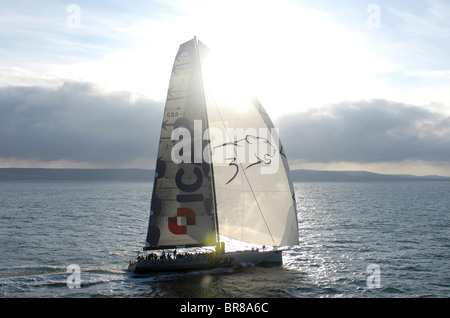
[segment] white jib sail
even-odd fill
[[[212,73],[215,69],[209,69],[203,53],[209,50],[199,41],[198,46],[202,70],[203,87],[206,105],[210,146],[214,170],[213,183],[214,181],[219,230],[220,234],[238,240],[256,244],[276,246],[298,245],[298,228],[295,198],[286,158],[278,138],[278,133],[261,105],[255,100],[233,92],[236,87],[220,73]]]

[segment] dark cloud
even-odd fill
[[[342,102],[280,118],[277,123],[284,146],[290,158],[309,160],[315,162],[334,162],[338,161],[355,162],[400,161],[407,159],[418,159],[428,161],[448,161],[450,157],[450,118],[430,111],[425,108],[382,100]]]
[[[53,89],[40,87],[0,87],[0,157],[46,161],[63,160],[121,166],[138,161],[150,161],[155,160],[164,103],[142,98],[132,101],[129,93],[122,92],[108,93],[102,91],[91,83],[67,82],[59,87]],[[289,159],[300,159],[323,163],[340,161],[358,162],[401,161],[407,159],[417,159],[427,161],[448,161],[450,157],[450,118],[432,112],[425,108],[381,100],[337,103],[280,118],[275,124],[279,128],[285,150]]]
[[[104,93],[91,83],[67,82],[55,89],[36,87],[8,87],[0,88],[0,157],[26,159],[37,159],[42,161],[59,160],[85,161],[93,163],[104,163],[121,164],[151,157],[155,157],[154,152],[158,141],[163,105],[152,100],[144,99],[131,100],[130,94],[122,92],[116,93]]]

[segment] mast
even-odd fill
[[[206,105],[205,92],[203,82],[203,75],[199,52],[198,49],[198,43],[195,35],[194,37],[195,49],[197,60],[197,65],[199,73],[203,105],[204,112],[204,116],[206,127],[206,131],[208,131],[208,141],[209,139],[209,127],[207,109]],[[214,171],[212,155],[210,150],[210,156],[211,160],[210,164],[210,173],[212,189],[212,198],[214,210],[214,218],[216,230],[216,240],[218,245],[220,246],[220,242],[219,227],[217,206],[215,186],[214,177]]]

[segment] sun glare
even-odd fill
[[[208,58],[202,66],[206,86],[205,88],[214,92],[214,98],[218,101],[224,102],[228,105],[234,105],[234,112],[243,112],[250,104],[249,102],[252,96],[248,89],[247,78],[244,74],[243,67],[237,59],[229,61],[227,56],[211,53]]]
[[[356,33],[345,30],[335,24],[322,13],[302,8],[288,1],[281,0],[276,3],[265,1],[234,1],[206,3],[206,7],[197,17],[203,20],[201,24],[209,28],[199,31],[199,36],[213,51],[223,56],[228,63],[221,66],[236,70],[232,76],[244,82],[249,93],[260,98],[269,113],[274,116],[348,98],[348,96],[359,98],[377,93],[383,83],[371,76],[384,71],[389,67],[385,62],[372,55],[362,37]]]

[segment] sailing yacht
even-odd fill
[[[278,132],[261,104],[254,98],[246,99],[232,93],[221,75],[207,69],[211,51],[201,42],[194,38],[180,46],[173,65],[162,122],[147,236],[144,251],[149,254],[129,263],[129,271],[138,273],[161,271],[176,271],[235,266],[241,264],[282,263],[283,248],[299,244],[298,227],[295,197],[286,156],[278,137]],[[249,243],[259,247],[246,250],[231,249],[232,241]],[[192,252],[193,248],[204,249],[199,252]],[[205,247],[217,247],[205,251]]]

